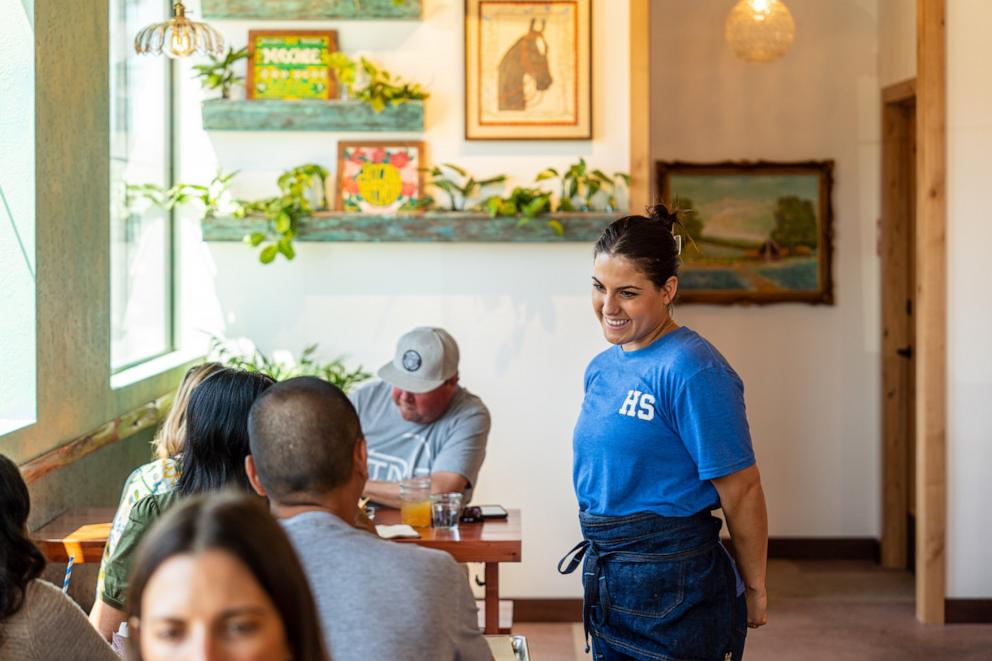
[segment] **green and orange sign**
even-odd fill
[[[336,31],[250,31],[247,85],[247,98],[296,100],[301,99],[337,99],[336,83],[330,64],[330,54],[337,51]]]

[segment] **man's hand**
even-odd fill
[[[747,588],[745,594],[747,609],[747,619],[749,628],[757,628],[767,624],[767,592],[763,589],[759,590]]]
[[[374,523],[361,508],[356,508],[353,524],[354,527],[369,532],[378,536]]]

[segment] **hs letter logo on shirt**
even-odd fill
[[[654,418],[654,405],[656,400],[651,394],[645,393],[635,390],[629,390],[626,398],[618,412],[629,417],[636,417],[642,420],[649,421]]]

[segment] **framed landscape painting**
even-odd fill
[[[341,141],[339,145],[336,208],[343,211],[366,213],[394,213],[423,195],[423,143],[416,141],[380,142],[358,141]]]
[[[799,302],[833,305],[831,261],[833,235],[831,197],[833,160],[786,163],[778,162],[731,162],[709,163],[657,162],[657,178],[662,200],[677,202],[682,211],[683,235],[679,285],[679,301],[687,303],[760,303]]]
[[[466,78],[465,135],[468,140],[583,140],[592,138],[591,95],[591,0],[465,0],[465,74]]]
[[[282,99],[286,100],[315,99],[330,100],[338,97],[336,82],[330,63],[330,54],[337,51],[337,32],[332,30],[250,30],[249,34],[246,87],[246,99]]]

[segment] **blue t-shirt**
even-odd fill
[[[748,468],[755,463],[745,411],[742,381],[719,352],[697,333],[683,326],[642,349],[625,353],[617,344],[595,357],[586,370],[584,400],[573,438],[573,479],[580,510],[596,515],[619,516],[650,511],[663,516],[687,516],[719,506],[719,495],[710,480]]]

